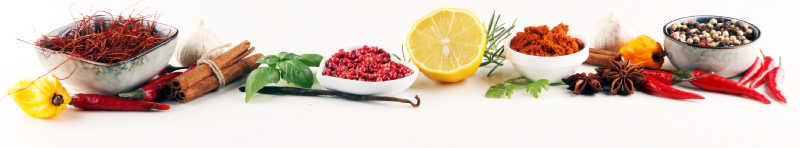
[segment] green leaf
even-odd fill
[[[266,64],[270,66],[270,67],[274,67],[280,60],[280,58],[278,56],[274,55],[270,55],[265,57],[264,57],[258,60],[257,63],[262,64]]]
[[[548,80],[544,79],[540,79],[532,82],[526,85],[525,88],[526,92],[533,96],[534,98],[538,98],[539,97],[539,93],[543,91],[541,90],[549,90],[549,86],[550,84]]]
[[[319,67],[323,57],[321,55],[317,54],[303,54],[301,55],[296,57],[296,59],[302,62],[306,65],[312,67]]]
[[[281,76],[283,79],[298,86],[305,88],[310,88],[313,84],[315,79],[313,74],[306,64],[296,59],[291,59],[286,61],[278,63],[278,67],[282,70]]]
[[[505,96],[506,97],[510,98],[513,93],[514,87],[512,84],[504,83],[499,83],[501,84],[496,84],[490,87],[485,94],[485,97],[490,98],[501,98]]]
[[[296,59],[294,58],[298,56],[297,55],[293,53],[284,52],[280,52],[278,55],[278,56],[280,59],[280,61],[285,61],[293,59]]]
[[[245,94],[246,92],[245,102],[249,102],[251,98],[255,95],[257,91],[267,84],[272,83],[277,83],[280,79],[280,72],[273,67],[266,68],[264,67],[260,67],[250,73],[247,78],[245,85]]]

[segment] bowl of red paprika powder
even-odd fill
[[[558,82],[563,78],[575,72],[576,68],[584,62],[589,57],[589,50],[586,50],[587,44],[582,36],[571,33],[568,34],[568,25],[560,24],[552,29],[548,29],[547,25],[526,27],[523,32],[519,32],[505,45],[505,54],[516,70],[524,76],[531,79],[546,79],[552,82]]]

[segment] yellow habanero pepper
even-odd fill
[[[618,52],[624,58],[629,60],[632,64],[654,69],[660,69],[664,62],[664,57],[666,54],[661,45],[650,37],[646,35],[640,35],[621,47]]]
[[[47,119],[52,118],[60,114],[65,109],[66,109],[72,98],[58,80],[52,76],[46,76],[48,77],[43,77],[35,81],[31,79],[22,80],[13,85],[13,87],[8,89],[7,93],[12,96],[19,107],[27,114],[32,117],[43,119]]]

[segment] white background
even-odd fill
[[[765,105],[749,99],[728,95],[700,92],[708,99],[696,101],[678,101],[650,96],[640,92],[628,97],[602,95],[590,96],[575,96],[568,93],[565,86],[554,87],[537,100],[518,90],[512,99],[486,99],[482,95],[490,85],[518,75],[510,66],[501,68],[496,77],[486,78],[487,69],[482,68],[472,77],[462,82],[445,84],[420,76],[410,89],[395,96],[408,97],[418,94],[423,98],[422,106],[416,109],[397,103],[355,102],[332,98],[277,96],[261,95],[245,105],[244,94],[236,90],[240,82],[185,104],[167,102],[174,108],[161,112],[122,112],[82,111],[71,108],[55,119],[41,120],[27,117],[8,96],[0,102],[0,147],[288,147],[800,147],[797,135],[800,131],[800,109],[798,105],[797,32],[797,3],[766,0],[752,1],[586,1],[416,0],[394,1],[165,1],[124,2],[100,0],[94,1],[47,1],[19,0],[6,2],[0,6],[3,21],[0,30],[1,67],[0,88],[5,90],[18,80],[37,76],[45,72],[35,58],[33,47],[16,39],[29,40],[71,21],[73,16],[98,10],[121,12],[127,8],[159,13],[161,22],[181,27],[190,26],[198,19],[203,19],[227,42],[237,43],[243,40],[251,40],[261,53],[271,54],[283,51],[329,55],[338,49],[363,44],[380,46],[392,52],[397,52],[413,23],[429,12],[441,7],[469,8],[486,22],[494,9],[508,18],[517,18],[519,27],[547,24],[552,26],[564,21],[574,32],[591,35],[596,32],[595,23],[613,11],[630,24],[630,29],[663,42],[661,27],[669,20],[689,15],[708,14],[737,17],[755,24],[765,33],[759,41],[768,55],[783,56],[787,76],[784,89],[790,103]],[[580,71],[591,71],[593,67],[583,66]]]

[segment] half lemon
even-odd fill
[[[477,70],[480,64],[486,44],[486,33],[484,27],[480,21],[470,10],[450,8],[442,8],[430,13],[423,18],[417,21],[408,34],[406,42],[412,62],[417,65],[424,74],[432,79],[444,82],[457,82],[473,75]]]

